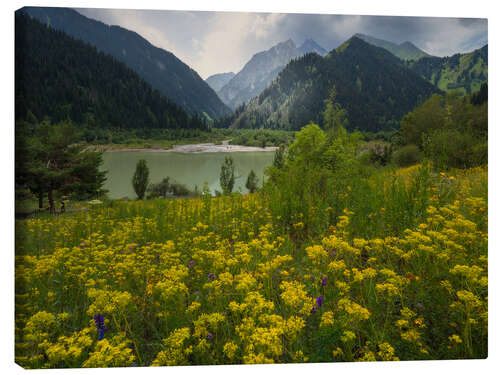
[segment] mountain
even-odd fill
[[[457,90],[468,94],[478,91],[483,83],[487,83],[488,79],[488,44],[481,48],[469,53],[461,54],[456,54],[450,57],[429,57],[420,59],[420,60],[408,63],[410,68],[443,91]]]
[[[432,94],[440,91],[435,87],[407,67],[404,62],[386,50],[367,43],[357,37],[353,37],[324,57],[312,53],[291,61],[272,84],[257,97],[251,100],[229,126],[237,128],[274,128],[297,130],[311,121],[322,124],[325,105],[324,101],[328,96],[331,89],[335,86],[337,93],[337,101],[347,110],[350,130],[356,129],[370,131],[376,131],[392,128],[397,128],[402,117]]]
[[[378,47],[384,48],[396,56],[403,60],[418,60],[424,57],[431,57],[431,56],[417,47],[409,41],[404,42],[399,45],[391,42],[380,39],[375,38],[370,36],[357,33],[359,34],[355,34],[356,37],[363,40],[368,43]]]
[[[136,73],[113,57],[98,51],[95,47],[69,36],[63,32],[47,26],[21,12],[15,12],[15,113],[16,121],[25,120],[33,121],[33,115],[40,121],[47,117],[54,123],[69,119],[83,128],[99,129],[124,128],[128,129],[169,128],[205,128],[205,123],[198,117],[190,117],[184,110],[155,90]]]
[[[228,114],[229,110],[205,81],[192,69],[173,54],[160,48],[155,47],[137,33],[118,26],[109,26],[101,22],[88,18],[73,10],[68,8],[34,7],[26,7],[21,9],[31,16],[52,27],[63,31],[69,35],[95,46],[100,51],[110,54],[136,72],[154,88],[191,113],[204,113],[212,118],[219,117]]]
[[[227,72],[229,73],[221,73],[212,75],[204,80],[216,93],[218,91],[226,84],[235,76],[235,73],[231,72]]]
[[[318,54],[322,56],[326,55],[328,52],[318,44],[312,39],[309,38],[304,41],[302,45],[298,48],[302,55],[313,52]]]
[[[242,104],[246,103],[251,99],[259,94],[272,83],[279,73],[291,60],[310,52],[323,52],[325,50],[312,40],[307,40],[301,47],[297,48],[293,41],[290,39],[274,46],[268,50],[255,54],[235,76],[217,92],[224,103],[234,110]]]

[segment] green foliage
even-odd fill
[[[440,95],[435,94],[425,102],[404,117],[401,122],[400,138],[399,141],[402,145],[412,144],[422,148],[422,135],[430,132],[441,127],[446,122],[447,111],[444,105],[444,98]]]
[[[392,159],[395,164],[400,167],[405,167],[416,164],[421,161],[422,157],[421,156],[421,152],[418,146],[412,144],[408,144],[395,151],[393,154]]]
[[[43,207],[44,196],[48,197],[51,212],[55,212],[54,194],[67,195],[77,200],[88,199],[102,193],[102,186],[105,180],[105,172],[99,171],[99,167],[102,163],[102,153],[84,150],[82,145],[75,143],[78,136],[76,129],[70,121],[55,124],[45,121],[40,124],[32,124],[25,122],[19,122],[16,127],[16,189],[26,187],[39,199],[39,208]]]
[[[224,194],[226,195],[231,193],[233,189],[235,181],[234,168],[234,161],[231,156],[226,156],[223,165],[221,166],[220,179],[220,184]]]
[[[481,86],[480,90],[472,95],[470,100],[471,104],[476,105],[480,105],[488,101],[488,87],[487,83],[483,83]]]
[[[148,186],[147,190],[148,194],[147,198],[149,199],[160,198],[166,198],[168,194],[171,190],[170,178],[169,177],[165,177],[161,182],[156,183],[152,183]]]
[[[301,129],[296,135],[295,142],[288,148],[288,161],[297,165],[309,167],[310,166],[319,163],[319,159],[321,155],[321,148],[324,144],[326,139],[326,135],[322,129],[316,124],[311,123]]]
[[[397,165],[407,165],[418,162],[417,152],[413,145],[417,145],[427,159],[433,162],[436,168],[443,170],[451,168],[467,168],[487,163],[488,106],[486,85],[482,93],[476,95],[461,97],[458,92],[447,93],[446,97],[435,95],[403,118],[397,140],[398,145],[407,145],[395,153],[394,158]]]
[[[252,169],[249,173],[245,186],[251,194],[257,191],[258,179],[254,171]]]
[[[137,163],[135,172],[132,179],[132,184],[135,192],[139,200],[144,199],[145,193],[147,188],[149,184],[149,171],[146,160],[140,159]]]
[[[350,134],[341,126],[326,133],[316,124],[312,123],[302,128],[296,135],[294,143],[289,147],[284,164],[279,168],[272,166],[266,171],[269,177],[263,190],[270,196],[270,208],[274,217],[280,217],[282,222],[291,232],[293,237],[298,241],[304,240],[306,234],[311,235],[327,229],[333,215],[340,212],[326,210],[327,206],[331,208],[338,205],[338,200],[345,190],[362,172],[362,167],[357,156],[361,137],[359,133]]]
[[[328,99],[325,100],[325,110],[323,115],[324,119],[323,122],[325,130],[335,129],[341,126],[347,128],[348,126],[347,111],[341,107],[341,106],[336,100],[337,93],[335,86],[330,90]]]
[[[174,183],[171,184],[171,191],[174,196],[183,196],[194,195],[194,193],[189,190],[184,184],[174,182]]]
[[[479,90],[481,85],[487,82],[488,76],[488,44],[481,48],[466,54],[456,54],[450,57],[426,57],[422,58],[417,61],[411,61],[406,64],[415,72],[433,84],[440,89],[447,92],[449,91],[458,90],[463,94],[470,94]]]
[[[392,152],[392,148],[390,143],[379,141],[372,141],[366,146],[367,148],[363,151],[368,155],[364,157],[366,157],[372,165],[384,166],[388,164],[391,160]]]
[[[447,170],[451,168],[467,168],[479,165],[486,164],[488,159],[488,145],[486,140],[477,139],[474,135],[469,132],[464,133],[457,129],[453,128],[442,128],[435,131],[425,139],[424,146],[424,154],[428,159],[433,161],[434,166],[439,170]]]
[[[286,151],[285,146],[281,145],[276,151],[274,155],[273,164],[274,167],[278,169],[280,169],[284,166],[285,160],[286,155],[285,154]]]
[[[252,129],[230,129],[233,134],[230,144],[259,147],[272,146],[279,146],[283,144],[289,145],[293,140],[293,132],[279,130],[259,129],[256,130]]]

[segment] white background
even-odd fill
[[[365,15],[467,17],[478,18],[488,18],[489,36],[489,147],[489,167],[490,189],[489,210],[490,236],[489,267],[492,271],[489,276],[489,356],[488,360],[432,361],[389,363],[352,363],[232,366],[210,366],[153,368],[72,370],[70,374],[143,374],[157,374],[167,372],[171,374],[235,374],[244,375],[259,372],[269,374],[278,372],[328,374],[334,373],[365,374],[447,374],[481,374],[498,373],[499,361],[499,342],[498,275],[499,243],[497,233],[499,200],[495,189],[498,185],[498,125],[498,66],[498,44],[500,13],[495,5],[495,1],[479,0],[458,1],[442,0],[418,0],[409,2],[402,0],[351,1],[315,0],[255,0],[240,2],[233,0],[188,0],[176,1],[130,0],[44,1],[28,2],[4,0],[0,6],[1,50],[0,60],[1,64],[2,120],[0,127],[0,157],[2,181],[0,185],[1,208],[0,243],[1,256],[0,260],[1,294],[0,367],[4,374],[25,372],[14,361],[14,11],[24,6],[45,6],[179,10],[199,10],[310,13]],[[66,374],[69,370],[40,370],[35,373]]]

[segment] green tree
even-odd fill
[[[224,194],[230,194],[233,189],[235,181],[234,170],[234,162],[233,158],[229,156],[230,157],[225,157],[225,161],[221,167],[220,180],[220,184]]]
[[[445,102],[443,97],[435,93],[434,95],[417,108],[410,112],[402,119],[398,142],[401,146],[412,144],[417,145],[421,150],[423,146],[423,135],[431,132],[443,126],[447,120],[448,112],[447,108],[445,106]]]
[[[284,145],[280,145],[280,147],[276,151],[274,155],[273,164],[273,166],[277,168],[277,169],[281,169],[284,165],[285,159],[285,147]]]
[[[254,193],[257,189],[258,180],[256,175],[254,171],[252,170],[251,170],[247,178],[246,184],[245,185],[247,189],[248,189],[250,193]]]
[[[304,165],[305,169],[317,163],[318,159],[321,155],[321,147],[325,144],[326,138],[325,132],[317,125],[313,123],[310,123],[299,131],[296,135],[295,142],[288,148],[288,161],[297,165]]]
[[[16,182],[28,187],[30,191],[38,197],[40,209],[43,205],[43,197],[47,195],[51,214],[55,212],[54,192],[58,192],[67,195],[71,195],[77,199],[87,199],[98,195],[101,191],[105,178],[105,172],[99,170],[102,160],[102,153],[84,150],[82,145],[75,143],[79,135],[70,121],[66,121],[53,125],[49,121],[45,121],[27,130],[25,125],[19,124],[20,128],[24,128],[16,139],[16,154],[20,156],[24,151],[28,156],[16,163]]]
[[[146,160],[140,159],[137,163],[135,172],[133,176],[132,182],[134,190],[139,200],[143,200],[147,188],[149,184],[149,171]]]
[[[325,109],[323,113],[324,129],[335,131],[339,127],[347,128],[348,124],[347,111],[341,107],[341,105],[336,101],[337,91],[335,85],[329,92],[329,97],[325,101]]]

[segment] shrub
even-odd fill
[[[436,168],[443,170],[447,170],[450,168],[469,168],[487,163],[488,152],[487,149],[487,142],[475,137],[469,132],[462,132],[456,129],[439,129],[431,134],[424,143],[424,155],[431,160]]]
[[[148,199],[157,198],[166,198],[167,196],[171,191],[170,179],[169,177],[165,177],[162,181],[158,183],[154,183],[150,184],[147,190],[148,192]]]
[[[404,167],[412,165],[417,163],[421,161],[421,154],[419,149],[416,145],[410,144],[399,149],[393,153],[393,157],[392,159],[395,164],[400,167]]]

